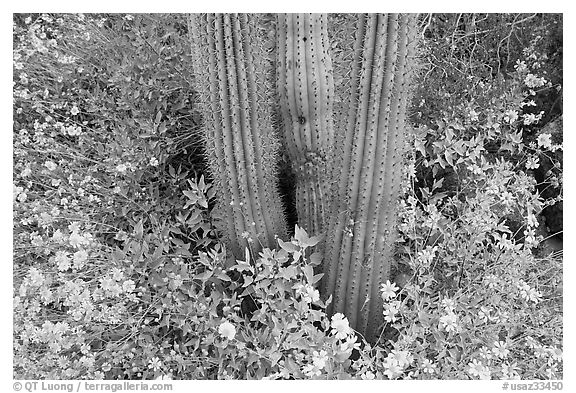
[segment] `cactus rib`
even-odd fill
[[[324,291],[326,296],[332,294],[334,298],[330,312],[343,312],[348,316],[351,326],[364,333],[370,341],[377,338],[378,328],[383,321],[382,310],[382,300],[379,295],[379,285],[388,279],[390,266],[393,255],[396,198],[399,191],[401,155],[403,150],[408,84],[411,67],[408,54],[408,41],[415,32],[411,27],[415,22],[415,15],[390,15],[360,15],[357,21],[357,34],[352,56],[350,90],[341,94],[347,95],[349,103],[345,126],[339,129],[337,139],[343,143],[344,148],[338,193],[341,202],[334,206],[328,232],[329,242],[326,247]],[[342,235],[347,227],[353,237]]]
[[[325,230],[324,220],[328,211],[330,179],[329,168],[327,160],[333,144],[334,132],[332,109],[334,93],[332,62],[327,50],[328,40],[326,15],[316,14],[278,14],[277,19],[277,40],[278,44],[277,81],[278,98],[284,131],[285,142],[296,176],[296,204],[300,225],[310,232],[319,233]]]
[[[278,142],[273,134],[267,98],[270,94],[266,89],[266,72],[263,67],[265,54],[258,29],[257,15],[215,14],[192,14],[189,19],[192,47],[193,63],[200,103],[200,110],[204,119],[204,140],[208,153],[210,167],[218,193],[217,209],[222,217],[220,228],[234,255],[239,256],[244,255],[244,248],[249,246],[256,252],[263,246],[272,247],[276,246],[275,235],[283,236],[285,232],[283,211],[276,185],[275,163],[277,154]]]

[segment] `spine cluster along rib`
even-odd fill
[[[218,204],[216,208],[220,217],[220,228],[228,245],[235,256],[243,256],[246,246],[256,252],[263,247],[276,247],[275,236],[283,236],[286,231],[283,211],[277,186],[277,169],[276,165],[279,143],[273,131],[270,109],[272,92],[266,68],[266,51],[262,45],[264,33],[259,22],[260,15],[248,14],[192,14],[189,18],[189,28],[192,46],[193,65],[203,122],[203,135],[211,171],[217,191]]]
[[[380,284],[388,280],[393,253],[396,204],[401,180],[401,160],[403,151],[406,122],[406,110],[415,36],[415,15],[389,15],[359,15],[356,24],[356,37],[351,56],[351,68],[349,90],[341,93],[345,95],[343,101],[348,103],[343,112],[336,115],[340,125],[335,140],[334,165],[341,173],[334,177],[333,195],[338,195],[330,220],[324,262],[323,292],[326,296],[333,295],[330,313],[341,312],[348,317],[352,327],[365,334],[367,339],[374,340],[383,321]]]

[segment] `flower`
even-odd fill
[[[328,359],[326,350],[321,350],[320,352],[316,351],[313,351],[313,365],[319,369],[323,369],[325,366]]]
[[[488,321],[490,317],[491,308],[485,307],[486,306],[481,306],[479,311],[478,312],[478,316],[484,323],[488,322]]]
[[[75,105],[74,105],[71,110],[70,113],[74,116],[78,114],[79,112],[78,107]]]
[[[386,301],[396,296],[396,292],[399,288],[394,284],[396,283],[391,283],[388,279],[385,284],[381,284],[381,291],[383,300]]]
[[[397,377],[402,374],[402,369],[397,362],[397,361],[389,356],[383,361],[383,365],[385,368],[384,375],[386,375],[389,379],[393,379]]]
[[[537,169],[539,166],[539,158],[536,156],[530,156],[525,165],[527,169]]]
[[[306,303],[310,303],[319,301],[320,297],[319,291],[309,284],[304,285],[302,284],[297,284],[296,289],[297,292],[302,298]]]
[[[488,360],[492,358],[492,355],[491,350],[485,347],[481,347],[479,351],[479,356],[484,359]]]
[[[120,164],[116,166],[116,171],[120,173],[124,174],[128,168],[127,168],[126,164]]]
[[[383,309],[384,307],[383,315],[384,313],[385,318],[388,322],[392,322],[396,321],[397,318],[394,316],[399,313],[401,305],[401,301],[396,300],[389,303],[384,304]]]
[[[430,247],[432,246],[427,246],[426,249],[420,251],[417,258],[422,264],[426,265],[430,264],[433,260],[435,256],[436,251],[438,250],[438,246]]]
[[[476,359],[473,360],[473,361],[468,364],[468,373],[472,375],[473,376],[479,376],[482,371],[483,371],[484,367],[481,362],[480,362]]]
[[[426,359],[423,360],[421,367],[423,372],[426,373],[433,374],[435,371],[435,366],[433,363],[433,362],[426,358]]]
[[[553,365],[548,368],[547,368],[545,372],[548,379],[554,379],[558,370],[557,371],[557,367],[554,365]]]
[[[82,134],[82,130],[81,127],[73,125],[71,125],[65,129],[69,136],[78,136]]]
[[[13,189],[13,200],[16,200],[23,192],[23,188],[19,186],[15,186],[14,184]]]
[[[337,313],[332,316],[331,321],[331,329],[332,327],[331,333],[334,334],[337,339],[345,339],[348,335],[352,333],[352,329],[350,328],[349,323],[346,317],[341,313]]]
[[[124,281],[122,285],[122,290],[125,292],[130,293],[134,291],[135,289],[135,284],[133,280],[129,279],[125,281]]]
[[[542,296],[539,291],[533,288],[522,280],[521,279],[517,285],[517,286],[520,292],[520,296],[525,300],[534,302],[536,304],[540,301]]]
[[[546,79],[542,77],[538,77],[533,74],[529,73],[530,74],[527,74],[524,80],[525,85],[530,88],[533,88],[540,87],[546,84]]]
[[[305,365],[304,365],[302,370],[306,376],[311,377],[322,375],[320,370],[316,365],[312,364],[307,364]]]
[[[453,312],[454,309],[456,305],[456,302],[452,299],[448,298],[444,298],[441,303],[445,310],[450,313]]]
[[[411,354],[407,351],[397,350],[392,350],[390,354],[387,356],[389,357],[395,361],[396,361],[400,368],[401,367],[405,367],[411,364],[413,360],[413,358]]]
[[[41,271],[40,272],[37,268],[31,267],[28,272],[28,277],[30,281],[30,285],[35,286],[41,286],[45,281],[45,279]]]
[[[48,170],[53,171],[57,168],[57,165],[52,161],[46,161],[44,164],[44,165]]]
[[[346,337],[344,342],[340,344],[340,346],[339,350],[344,353],[353,352],[351,351],[355,349],[358,350],[360,349],[360,344],[355,336],[350,335]]]
[[[524,114],[523,117],[523,124],[525,125],[529,125],[535,123],[536,123],[540,120],[539,117],[534,114],[530,113],[531,114]]]
[[[124,274],[123,271],[118,268],[113,268],[111,271],[112,276],[115,281],[119,281],[123,279],[124,278]]]
[[[538,136],[537,141],[539,147],[543,147],[549,149],[552,147],[551,135],[547,133],[543,133]]]
[[[88,258],[88,252],[84,250],[79,250],[73,254],[74,268],[79,269],[83,267]]]
[[[26,177],[30,175],[32,171],[31,170],[30,165],[28,165],[22,170],[21,175],[22,177]]]
[[[384,317],[387,322],[394,322],[397,320],[396,316],[397,310],[389,305],[384,305],[385,308],[383,312]]]
[[[512,194],[510,192],[506,191],[505,191],[500,195],[500,199],[505,205],[510,206],[514,202],[514,198]]]
[[[369,370],[367,371],[361,375],[361,379],[364,380],[374,380],[375,378],[375,374]]]
[[[55,261],[57,266],[60,271],[65,271],[69,269],[71,265],[70,260],[66,252],[62,251],[58,251],[55,257],[54,261]]]
[[[148,368],[152,369],[155,371],[159,370],[162,366],[162,364],[158,357],[155,357],[151,359],[150,358]]]
[[[80,231],[81,227],[81,223],[76,221],[68,225],[68,230],[69,228],[70,232],[76,232]]]
[[[559,362],[562,361],[563,355],[563,353],[561,349],[556,347],[551,347],[553,348],[548,348],[548,351],[552,359]]]
[[[226,321],[221,324],[220,325],[218,329],[219,334],[229,340],[235,339],[234,338],[236,334],[236,329],[233,324],[227,321]]]
[[[69,240],[70,245],[74,247],[78,247],[83,244],[85,244],[87,243],[87,239],[79,234],[79,233],[75,231],[70,235]]]
[[[548,352],[544,346],[536,346],[534,349],[534,353],[537,358],[546,357],[548,353]]]
[[[114,280],[110,277],[105,277],[100,279],[101,287],[102,289],[110,291],[113,291],[116,284]]]
[[[504,120],[510,124],[514,123],[518,118],[518,112],[514,110],[509,110],[504,113]]]
[[[521,61],[518,59],[514,67],[518,72],[522,72],[526,70],[527,70],[527,66],[525,62],[526,61]]]
[[[525,339],[526,344],[528,347],[533,349],[540,345],[539,344],[534,338],[530,336],[526,336]]]
[[[490,380],[491,378],[491,374],[490,370],[487,366],[483,366],[482,370],[479,373],[479,378],[482,380]]]
[[[156,157],[152,157],[150,160],[150,165],[155,167],[159,165],[159,162],[157,158]]]
[[[448,314],[441,317],[440,320],[440,327],[445,329],[448,332],[452,331],[456,331],[457,327],[457,317],[453,312],[449,312]]]
[[[507,348],[507,343],[503,341],[499,341],[494,343],[494,347],[492,351],[495,355],[503,359],[507,357],[510,351]]]
[[[523,296],[525,300],[530,301],[536,304],[539,303],[542,297],[541,293],[535,289],[534,288],[530,288],[530,290]]]
[[[184,281],[179,273],[178,275],[174,276],[173,281],[174,288],[178,288],[183,285]]]
[[[504,377],[508,379],[512,379],[511,377],[515,375],[516,373],[517,368],[517,364],[515,362],[511,365],[505,362],[501,364],[501,370]]]

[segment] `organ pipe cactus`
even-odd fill
[[[326,232],[322,287],[324,297],[333,296],[328,312],[342,312],[349,318],[350,324],[370,341],[376,340],[383,318],[380,285],[388,279],[393,255],[396,198],[399,192],[410,77],[413,67],[416,16],[391,14],[387,15],[354,15],[345,17],[346,27],[331,31],[341,50],[335,70],[340,83],[335,86],[325,15],[278,15],[276,20],[277,80],[277,98],[286,147],[297,176],[297,209],[302,227],[313,233]],[[245,237],[258,238],[263,246],[275,247],[274,234],[284,235],[284,221],[277,191],[274,165],[278,144],[272,132],[269,111],[270,88],[266,68],[265,38],[258,27],[262,22],[258,15],[193,15],[190,19],[194,66],[205,125],[205,138],[211,167],[219,193],[219,206],[223,219],[223,230],[236,255],[247,245]],[[350,41],[348,30],[355,33]]]
[[[328,217],[330,199],[330,168],[328,161],[334,138],[333,112],[334,88],[332,62],[328,52],[329,47],[328,42],[327,14],[279,14],[276,19],[277,53],[277,89],[281,122],[287,150],[296,178],[296,206],[299,224],[309,232],[319,234],[324,232],[326,228],[325,221]]]
[[[262,246],[274,248],[277,244],[275,237],[285,235],[285,221],[277,187],[276,160],[279,143],[273,131],[271,117],[271,86],[262,36],[264,32],[259,21],[260,16],[252,14],[194,14],[189,16],[189,28],[192,47],[193,66],[203,123],[203,136],[207,152],[209,165],[217,192],[217,213],[219,226],[228,245],[236,256],[244,255],[245,248],[249,246],[256,253]]]
[[[352,327],[361,332],[371,341],[377,340],[378,328],[383,322],[383,301],[380,295],[380,285],[388,280],[393,254],[396,203],[401,181],[401,165],[406,124],[406,111],[413,58],[413,46],[415,39],[415,15],[359,15],[356,24],[356,37],[351,58],[351,69],[349,90],[341,93],[348,104],[345,111],[336,115],[340,125],[337,131],[333,158],[336,171],[333,195],[337,195],[330,219],[324,261],[324,277],[321,289],[325,296],[334,296],[329,312],[342,312],[348,317]]]

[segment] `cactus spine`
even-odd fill
[[[329,311],[346,313],[352,327],[361,332],[371,341],[377,339],[378,329],[383,321],[382,309],[383,304],[378,287],[388,279],[393,252],[396,202],[400,186],[401,158],[406,117],[406,109],[415,35],[415,15],[384,15],[361,15],[357,17],[356,36],[351,63],[351,82],[343,100],[348,103],[346,111],[337,117],[340,125],[337,131],[334,155],[334,164],[341,172],[336,172],[333,194],[338,196],[330,218],[324,262],[323,292],[325,296],[333,295],[333,301]]]
[[[334,137],[333,115],[332,110],[334,95],[334,86],[332,64],[328,51],[327,15],[318,14],[279,14],[276,19],[277,37],[277,90],[284,136],[288,154],[296,177],[296,206],[300,225],[309,232],[317,234],[324,232],[326,228],[325,221],[328,217],[330,180],[328,161]]]
[[[273,132],[270,111],[271,89],[266,70],[266,53],[262,44],[264,32],[260,28],[259,15],[245,14],[194,14],[189,17],[189,29],[191,37],[194,70],[201,111],[204,122],[204,138],[210,167],[218,193],[217,214],[221,217],[220,228],[228,245],[235,256],[243,256],[245,247],[250,247],[254,253],[263,246],[274,248],[276,244],[275,236],[282,236],[285,232],[285,221],[277,187],[276,160],[279,144]]]

